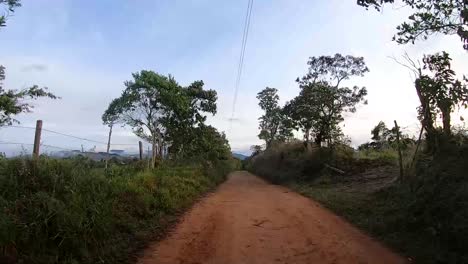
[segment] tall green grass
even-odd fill
[[[218,161],[207,166],[189,166],[163,165],[154,171],[143,170],[139,164],[121,166],[113,165],[107,170],[89,161],[81,159],[60,160],[41,157],[37,162],[21,158],[0,160],[0,262],[25,263],[125,263],[139,242],[151,236],[160,229],[162,224],[179,210],[187,207],[198,197],[212,188],[222,181],[232,166],[231,161]]]

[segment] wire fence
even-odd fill
[[[120,131],[115,129],[110,143],[110,147],[109,156],[107,153],[108,144],[107,139],[108,132],[104,129],[92,138],[76,134],[65,133],[54,129],[47,128],[46,122],[42,129],[40,144],[40,154],[43,154],[55,157],[64,158],[74,156],[79,154],[87,156],[93,159],[100,160],[114,156],[117,157],[139,157],[139,143],[140,139],[128,131]],[[8,157],[19,156],[28,156],[32,155],[34,145],[35,127],[15,125],[5,126],[0,128],[0,153]],[[143,142],[143,155],[145,158],[151,156],[151,145],[147,142]],[[115,141],[112,138],[117,138]],[[117,141],[122,140],[122,142]]]

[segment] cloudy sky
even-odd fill
[[[131,73],[145,69],[173,75],[184,86],[195,80],[204,80],[206,88],[218,90],[218,114],[208,121],[228,135],[233,151],[246,152],[251,144],[258,144],[258,117],[262,114],[257,104],[256,94],[266,86],[278,88],[282,103],[291,99],[299,92],[294,78],[304,75],[308,57],[339,53],[364,57],[371,72],[364,77],[352,79],[345,84],[367,86],[369,104],[359,108],[355,114],[348,115],[343,128],[355,146],[369,139],[371,128],[381,119],[390,124],[395,119],[409,132],[417,130],[416,107],[418,103],[410,73],[388,57],[400,57],[406,51],[414,58],[421,58],[423,54],[446,50],[452,55],[454,68],[458,73],[468,73],[468,57],[457,36],[433,36],[428,41],[402,46],[390,41],[396,26],[408,16],[408,9],[388,7],[380,13],[358,7],[353,0],[270,0],[255,0],[238,101],[234,115],[236,120],[230,129],[231,110],[247,0],[233,1],[195,0],[105,0],[101,1],[43,0],[23,0],[23,5],[8,21],[7,27],[0,29],[0,64],[6,67],[5,88],[20,89],[35,84],[48,87],[63,99],[57,101],[41,100],[35,102],[34,113],[18,116],[22,126],[34,126],[36,119],[43,119],[45,128],[102,142],[106,142],[107,128],[102,125],[100,117],[110,101],[121,94],[124,81],[131,79]],[[44,144],[76,149],[93,147],[104,148],[103,144],[87,142],[45,132]],[[0,141],[7,142],[33,143],[33,130],[18,128],[1,128]],[[118,144],[137,144],[138,139],[125,128],[117,128],[113,143]],[[0,145],[2,150],[20,146]],[[114,148],[134,148],[115,145]]]

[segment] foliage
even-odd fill
[[[224,142],[219,146],[214,146],[213,142],[209,142],[200,131],[209,129],[209,133],[217,132],[217,135],[212,134],[206,136],[214,136],[211,138],[220,138],[224,136],[210,127],[205,125],[206,117],[204,113],[216,114],[217,110],[217,94],[215,90],[203,90],[204,85],[203,81],[196,81],[186,88],[182,88],[182,95],[185,99],[181,101],[184,104],[172,105],[176,110],[174,115],[168,117],[164,120],[168,130],[168,135],[167,140],[171,143],[170,150],[173,155],[188,157],[201,154],[200,152],[196,152],[197,147],[196,145],[200,146],[201,141],[213,147],[223,147],[225,142],[222,139],[217,142]]]
[[[462,39],[464,49],[468,49],[468,5],[466,0],[402,0],[401,2],[416,11],[408,17],[409,21],[403,23],[397,27],[398,32],[392,39],[401,44],[412,43],[419,39],[426,40],[431,35],[435,33],[441,33],[447,35],[457,34]],[[365,7],[373,6],[379,10],[383,4],[394,3],[394,0],[357,0],[358,4]]]
[[[266,113],[259,118],[260,122],[259,126],[260,130],[259,138],[265,141],[266,147],[269,148],[273,142],[283,142],[291,138],[292,138],[292,131],[287,119],[283,110],[279,105],[279,97],[276,92],[278,92],[276,88],[271,88],[267,87],[261,91],[257,94],[257,98],[259,101],[259,105]]]
[[[282,183],[298,179],[299,178],[308,178],[310,179],[316,177],[323,167],[323,163],[326,158],[328,158],[325,151],[321,150],[313,151],[307,151],[302,142],[292,142],[288,143],[284,143],[274,144],[269,148],[262,152],[251,157],[247,162],[246,169],[274,183]]]
[[[450,116],[455,107],[468,107],[468,81],[465,77],[463,81],[456,79],[456,73],[451,68],[451,59],[446,52],[443,52],[432,55],[425,55],[423,61],[424,63],[423,70],[427,70],[430,73],[424,73],[416,80],[418,83],[420,96],[424,98],[424,101],[428,106],[426,110],[432,112],[431,116],[435,117],[439,112],[442,116],[443,128],[446,134],[450,135],[451,131]]]
[[[45,97],[53,99],[59,98],[53,94],[49,92],[47,88],[40,88],[36,85],[29,88],[18,91],[16,90],[8,90],[4,89],[2,81],[5,79],[5,68],[0,65],[0,126],[11,125],[14,123],[20,123],[12,117],[20,113],[28,113],[32,111],[33,107],[27,100],[32,100],[40,98]]]
[[[218,148],[226,148],[226,142],[218,139],[223,136],[216,131],[217,135],[213,135],[214,129],[205,125],[206,118],[205,113],[216,114],[216,105],[217,95],[215,90],[203,90],[204,83],[198,80],[187,87],[181,87],[172,76],[166,76],[150,71],[142,71],[133,75],[133,80],[125,82],[125,89],[120,97],[112,101],[103,115],[103,122],[107,124],[119,122],[130,126],[136,135],[153,144],[153,161],[157,156],[162,157],[163,150],[167,147],[173,156],[185,156],[203,154],[195,151],[214,145],[214,141],[202,147],[201,142],[207,143],[206,139],[210,138],[221,144]],[[206,135],[202,134],[205,132],[212,134]]]
[[[139,164],[120,166],[113,164],[106,170],[82,159],[57,160],[41,157],[38,162],[20,158],[0,160],[0,263],[8,261],[23,263],[119,263],[127,261],[133,250],[137,249],[144,241],[163,231],[165,223],[172,218],[177,211],[187,207],[200,195],[222,181],[233,165],[233,160],[218,161],[210,166],[186,165],[182,167],[174,164],[162,165],[156,170],[148,171],[139,170]]]
[[[48,87],[40,88],[36,85],[19,91],[15,90],[8,90],[3,87],[3,82],[5,79],[5,67],[0,64],[0,126],[11,125],[14,123],[18,123],[20,122],[12,117],[21,113],[28,113],[32,111],[33,106],[27,99],[33,100],[38,98],[45,97],[53,99],[57,99],[58,97],[48,91]],[[0,15],[0,28],[6,26],[6,20],[10,12],[14,12],[16,8],[21,6],[20,0],[0,0],[0,7],[6,4],[6,14]]]
[[[0,7],[3,5],[5,5],[5,12],[4,14],[0,14],[0,27],[2,27],[6,26],[6,20],[9,15],[14,12],[16,8],[21,6],[20,0],[0,0]]]
[[[191,142],[186,145],[186,148],[182,155],[177,156],[178,159],[195,158],[201,161],[205,161],[228,160],[232,156],[230,146],[225,134],[223,133],[219,133],[216,128],[211,126],[202,124],[200,126],[192,128],[191,134],[193,138]]]
[[[354,224],[370,233],[412,260],[416,263],[467,263],[468,255],[465,249],[468,236],[468,226],[466,222],[468,215],[468,181],[466,177],[468,153],[466,135],[462,146],[451,145],[433,158],[433,162],[428,162],[428,157],[421,157],[418,161],[416,178],[412,178],[408,185],[391,186],[372,192],[365,192],[362,188],[340,187],[344,181],[334,184],[319,184],[308,182],[296,182],[288,185],[302,194],[310,197],[324,205]]]
[[[370,149],[379,150],[384,150],[390,148],[397,149],[398,146],[396,140],[397,134],[396,127],[389,129],[383,121],[380,121],[371,131],[371,136],[372,134],[371,140],[373,141],[367,143],[361,144],[357,149],[361,151]],[[402,134],[400,131],[400,148],[404,150],[408,148],[409,145],[415,144],[415,141],[406,134]]]
[[[250,149],[252,153],[251,155],[252,157],[257,155],[261,153],[263,150],[263,146],[259,145],[252,145],[250,148]]]
[[[366,104],[365,96],[367,95],[367,91],[365,87],[360,88],[356,86],[352,88],[344,87],[339,87],[342,82],[354,76],[363,76],[368,70],[362,57],[344,56],[337,54],[332,57],[330,56],[311,57],[308,63],[309,67],[308,72],[305,76],[296,80],[299,84],[301,89],[300,94],[285,106],[285,112],[290,117],[294,127],[301,129],[304,133],[306,142],[309,142],[311,134],[315,137],[315,143],[318,145],[325,141],[330,143],[342,135],[339,123],[344,120],[343,113],[356,111],[356,106],[360,103]]]

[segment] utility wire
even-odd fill
[[[238,64],[238,68],[235,86],[233,103],[232,108],[232,112],[230,120],[230,129],[232,129],[232,122],[234,118],[236,107],[238,96],[238,92],[240,84],[243,69],[245,53],[246,46],[248,38],[251,18],[252,13],[253,1],[254,0],[249,0],[245,19],[244,24],[244,28],[241,47],[241,51]]]
[[[10,142],[2,142],[4,141],[0,142],[0,145],[23,145],[32,146],[35,144],[27,143]],[[41,144],[42,147],[46,147],[59,149],[72,151],[72,149],[60,147],[46,144]]]
[[[102,142],[90,139],[80,137],[72,135],[59,132],[47,129],[42,128],[42,131],[45,131],[51,133],[60,135],[77,139],[94,143],[102,144],[103,145],[107,145],[107,142]],[[6,126],[3,128],[18,128],[35,130],[37,128],[33,127],[19,126],[12,125],[10,126]],[[132,146],[136,144],[127,144],[129,143],[123,144],[111,143],[111,145],[112,145],[126,146],[124,145]]]

